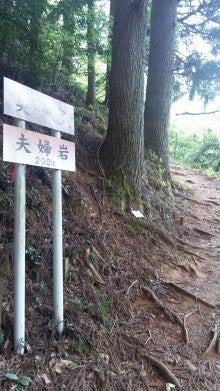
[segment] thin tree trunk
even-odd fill
[[[151,25],[150,48],[147,85],[145,111],[145,153],[148,160],[152,156],[157,159],[158,163],[164,170],[164,178],[169,180],[170,176],[169,167],[169,139],[168,134],[169,130],[171,102],[173,75],[174,58],[177,10],[177,0],[153,0],[152,4]]]
[[[86,102],[87,106],[94,106],[95,104],[95,61],[96,53],[95,49],[94,32],[94,0],[88,0],[87,5],[88,3],[87,25],[87,62],[88,80],[87,97]]]

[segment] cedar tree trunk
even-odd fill
[[[152,155],[157,161],[158,167],[162,167],[164,172],[164,179],[169,181],[170,177],[169,166],[169,139],[168,135],[169,131],[170,115],[174,61],[176,28],[177,20],[177,0],[152,0],[150,48],[146,97],[144,123],[145,143],[145,152],[147,159],[151,159]]]
[[[123,208],[126,201],[132,201],[134,205],[140,201],[142,168],[143,164],[143,125],[144,103],[144,69],[145,47],[146,21],[146,12],[147,0],[113,0],[113,15],[112,60],[110,80],[109,101],[109,120],[107,136],[101,148],[101,159],[107,178],[118,196]]]
[[[87,97],[86,102],[87,106],[94,106],[95,104],[95,53],[96,55],[95,48],[94,26],[94,0],[88,0],[87,3],[88,7],[87,20],[87,66],[88,78]]]

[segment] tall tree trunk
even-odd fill
[[[177,0],[152,0],[151,24],[150,47],[148,72],[145,111],[145,153],[147,158],[150,158],[152,153],[157,162],[164,170],[164,179],[170,180],[169,163],[169,139],[168,135],[169,131],[170,115],[172,88],[176,29],[177,17]]]
[[[113,9],[114,22],[113,27],[112,50],[112,60],[110,80],[109,103],[109,117],[108,132],[101,149],[101,159],[107,178],[120,197],[122,206],[126,200],[131,201],[135,204],[140,200],[143,157],[143,125],[144,103],[144,68],[145,46],[146,22],[146,10],[147,0],[114,0]]]
[[[46,7],[46,0],[41,0],[37,2],[37,4],[35,0],[29,0],[29,48],[30,52],[29,65],[29,70],[28,83],[32,88],[36,88],[40,86],[42,67],[42,19],[43,13]]]
[[[95,60],[96,52],[95,47],[94,26],[94,0],[88,0],[87,5],[88,5],[87,22],[87,63],[88,79],[87,98],[86,102],[87,106],[94,106],[95,104]]]
[[[65,1],[61,2],[62,6],[63,28],[63,39],[61,51],[62,74],[62,79],[61,83],[64,83],[64,85],[69,86],[70,82],[70,79],[73,72],[73,39],[71,31],[72,27],[72,24],[74,24],[74,17],[75,7],[73,2]]]
[[[109,86],[110,80],[111,62],[111,55],[110,50],[112,38],[112,30],[113,12],[113,1],[111,1],[110,4],[109,24],[108,43],[107,61],[106,78],[105,97],[104,101],[104,105],[108,106],[109,102]]]

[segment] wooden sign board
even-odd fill
[[[70,105],[37,91],[14,81],[4,77],[4,113],[7,115],[37,124],[56,130],[74,135],[74,115],[73,106]]]
[[[27,130],[9,125],[3,124],[3,160],[12,162],[57,169],[71,171],[75,171],[75,143]]]

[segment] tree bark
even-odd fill
[[[86,102],[87,106],[94,106],[95,104],[95,58],[96,54],[94,36],[94,0],[88,0],[87,5],[88,5],[87,22],[87,66],[88,78],[87,97]]]
[[[26,22],[29,23],[29,48],[30,52],[29,65],[28,84],[30,86],[33,88],[38,88],[41,83],[42,61],[42,21],[43,13],[45,9],[46,5],[46,1],[42,0],[37,2],[33,0],[30,0],[28,4],[29,6],[29,21]]]
[[[145,46],[146,22],[146,10],[147,0],[113,0],[113,17],[112,60],[110,80],[109,103],[109,119],[107,136],[101,148],[101,159],[107,178],[117,193],[123,206],[126,200],[136,202],[140,199],[143,158],[143,133],[144,93],[144,68]]]
[[[145,121],[144,129],[145,135],[145,153],[147,158],[156,157],[157,163],[164,171],[163,179],[170,180],[169,163],[169,139],[168,135],[169,131],[170,115],[174,61],[176,28],[177,18],[177,0],[153,0],[152,4],[151,23],[150,48],[146,97],[144,121]]]
[[[109,23],[108,43],[108,45],[107,61],[106,76],[106,83],[105,94],[105,98],[103,103],[108,107],[109,103],[109,87],[110,79],[111,63],[111,59],[110,50],[112,39],[112,26],[111,26],[113,18],[113,3],[111,0],[110,4]]]

